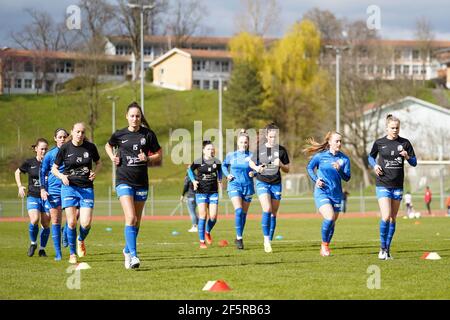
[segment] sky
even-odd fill
[[[450,1],[444,0],[413,1],[408,0],[284,0],[278,0],[281,7],[280,24],[275,32],[268,36],[280,37],[288,30],[291,25],[301,18],[304,13],[310,9],[316,7],[332,11],[339,18],[346,18],[351,21],[356,20],[367,20],[369,16],[366,11],[370,5],[377,5],[380,9],[381,26],[380,33],[384,39],[414,39],[415,21],[421,17],[425,17],[430,21],[437,40],[450,40],[450,21],[448,17],[450,10]],[[10,31],[19,30],[28,22],[27,15],[23,9],[30,8],[36,9],[50,13],[56,21],[63,21],[66,9],[70,5],[77,4],[78,0],[0,0],[0,47],[7,46],[15,47],[15,45],[10,38]],[[205,17],[203,22],[208,28],[207,36],[232,36],[235,32],[235,16],[241,9],[241,0],[201,0],[208,9],[208,13]],[[109,0],[112,4],[116,0]]]

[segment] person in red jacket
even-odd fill
[[[425,202],[429,215],[431,215],[431,208],[430,206],[432,198],[432,194],[430,189],[429,186],[427,186],[425,191],[425,195],[424,198]]]

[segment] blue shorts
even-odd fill
[[[40,198],[29,196],[27,198],[27,211],[34,210],[36,210],[40,212],[45,212],[44,205],[44,201]]]
[[[271,184],[257,180],[256,183],[257,195],[259,196],[264,194],[268,194],[270,195],[272,199],[280,201],[281,200],[282,192],[282,187],[281,183],[279,184]]]
[[[195,194],[196,203],[199,204],[203,203],[212,204],[218,204],[218,197],[219,199],[218,193],[215,193],[211,194]]]
[[[44,204],[45,210],[48,214],[50,211],[50,209],[54,209],[60,207],[61,205],[61,196],[59,195],[48,195],[47,199]]]
[[[62,207],[64,209],[68,207],[90,208],[90,209],[94,208],[94,192],[93,188],[84,188],[73,186],[67,186],[63,185],[61,189]]]
[[[325,204],[330,204],[333,208],[334,212],[341,212],[342,208],[342,200],[340,199],[333,199],[325,193],[318,188],[315,188],[314,194],[314,198],[315,204],[317,208],[318,209]]]
[[[255,192],[254,191],[253,185],[246,186],[234,185],[229,185],[227,192],[230,199],[234,197],[240,197],[244,202],[248,202],[249,204],[252,200],[252,197]]]
[[[383,198],[389,198],[395,200],[401,201],[402,200],[403,192],[403,188],[393,188],[381,187],[377,186],[376,189],[376,195],[378,199]]]
[[[139,202],[144,202],[147,200],[148,194],[148,188],[146,187],[133,187],[129,185],[125,184],[121,184],[116,187],[116,191],[118,198],[122,197],[123,196],[129,196],[133,197],[134,201]]]

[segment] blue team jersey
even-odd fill
[[[249,176],[249,172],[253,170],[250,168],[249,163],[253,155],[250,151],[243,152],[239,151],[228,153],[222,165],[222,170],[225,176],[227,176],[230,174],[234,176],[234,178],[232,181],[228,181],[228,185],[227,190],[229,191],[242,186],[246,187],[251,186],[253,187],[253,179]]]
[[[41,186],[44,186],[47,192],[52,195],[60,195],[61,189],[62,181],[53,175],[51,171],[53,165],[57,155],[59,151],[59,147],[55,147],[48,151],[45,155],[41,165],[40,174],[40,180]],[[59,168],[59,172],[63,173],[64,169],[64,165],[62,164]]]
[[[321,188],[316,188],[315,197],[319,193],[336,202],[340,202],[342,198],[342,189],[341,180],[349,181],[351,176],[350,171],[350,160],[343,152],[337,152],[335,156],[328,150],[315,154],[307,165],[307,170],[310,177],[315,183],[319,177],[326,184]],[[331,164],[335,162],[339,163],[340,167],[339,171],[335,169]],[[313,171],[317,168],[317,172]]]

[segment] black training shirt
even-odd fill
[[[218,180],[221,175],[221,163],[219,159],[213,158],[206,160],[202,156],[202,159],[198,159],[189,167],[195,175],[196,179],[199,183],[197,188],[196,193],[201,194],[212,194],[218,192]]]
[[[40,198],[40,181],[39,179],[41,161],[40,163],[36,158],[32,158],[24,161],[24,162],[19,168],[20,172],[27,174],[28,174],[28,196],[30,196]]]
[[[253,153],[252,161],[257,165],[265,165],[264,171],[260,174],[258,172],[256,176],[259,181],[265,182],[271,184],[277,184],[281,183],[281,178],[280,167],[276,166],[273,164],[276,159],[280,159],[281,162],[286,165],[289,164],[289,157],[286,149],[282,145],[277,145],[271,148],[265,146],[265,144],[261,144],[263,145],[259,145],[257,152]]]

